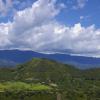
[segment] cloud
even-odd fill
[[[44,1],[46,0],[39,0],[33,4],[32,7],[33,8],[26,8],[25,10],[17,12],[15,16],[14,17],[13,27],[13,31],[15,31],[15,34],[17,29],[17,34],[20,33],[25,33],[23,32],[30,28],[41,25],[42,24],[47,22],[59,13],[60,9],[56,9],[55,6],[55,0],[52,0],[51,2],[48,0]]]
[[[84,18],[84,16],[80,16],[80,20],[83,20]]]
[[[57,53],[55,52],[64,53],[68,54],[67,53],[71,54],[96,57],[99,56],[100,58],[100,29],[96,29],[95,26],[96,25],[87,26],[89,27],[83,27],[80,23],[74,24],[76,25],[70,27],[63,24],[62,24],[55,19],[56,16],[59,15],[63,7],[59,4],[56,3],[56,0],[39,0],[35,2],[34,2],[32,6],[24,9],[25,10],[19,11],[15,14],[13,22],[8,23],[4,24],[5,23],[0,24],[0,49],[26,49],[40,52],[49,53]]]
[[[42,26],[37,29],[39,31],[35,33],[37,33],[39,34],[37,35],[32,36],[31,34],[30,42],[31,44],[32,40],[36,40],[35,41],[35,42],[33,41],[34,45],[30,45],[32,46],[31,49],[33,46],[33,50],[35,48],[36,51],[45,52],[50,52],[54,53],[55,51],[61,53],[67,53],[79,55],[88,56],[98,56],[99,53],[100,55],[99,49],[100,51],[99,41],[100,43],[99,37],[100,39],[100,29],[95,29],[95,27],[96,26],[92,25],[86,28],[81,26],[81,24],[80,23],[76,24],[72,27],[67,27],[56,22],[52,22],[54,23],[50,23],[46,25],[44,25]],[[35,32],[32,31],[34,34]],[[36,45],[34,44],[38,44],[39,45]]]
[[[10,40],[8,39],[9,33],[8,33],[10,25],[10,23],[4,24],[5,23],[1,23],[0,26],[0,47],[1,49],[6,48],[6,46],[10,44]]]
[[[12,7],[13,9],[13,4],[12,0],[6,0],[6,2],[5,2],[2,0],[0,0],[0,13],[2,16],[6,16],[8,12]]]
[[[73,10],[74,8],[75,10],[84,8],[86,4],[88,1],[89,0],[77,0],[77,4],[73,6]]]

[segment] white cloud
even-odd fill
[[[1,49],[6,47],[7,45],[11,44],[9,38],[8,40],[9,35],[8,30],[9,32],[10,23],[6,24],[2,23],[0,25],[0,47]]]
[[[87,27],[83,27],[80,22],[71,27],[66,26],[61,24],[57,21],[55,20],[55,16],[59,14],[61,10],[62,7],[57,5],[55,0],[45,0],[39,0],[34,3],[33,3],[32,7],[24,9],[23,11],[18,11],[14,17],[14,21],[11,23],[4,24],[0,24],[0,49],[8,49],[6,48],[13,49],[17,48],[20,49],[29,49],[34,51],[50,53],[48,52],[56,52],[74,54],[78,55],[93,56],[99,56],[100,58],[100,29],[96,29],[95,26],[96,25],[92,25]]]
[[[75,9],[80,9],[84,8],[88,0],[77,0],[77,4],[73,6],[73,9],[77,10]]]
[[[84,18],[84,16],[80,16],[80,20],[83,20]]]
[[[33,4],[32,7],[33,8],[26,8],[25,10],[17,12],[14,18],[13,27],[13,31],[16,31],[17,29],[17,34],[20,33],[25,33],[23,32],[30,28],[41,25],[42,24],[47,22],[59,13],[60,9],[56,9],[55,6],[56,8],[55,4],[55,0],[50,0],[52,1],[46,0],[47,1],[43,0],[39,0]]]

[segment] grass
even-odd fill
[[[30,84],[22,82],[3,82],[5,83],[0,83],[0,92],[13,91],[48,91],[52,89],[50,86],[39,84]]]

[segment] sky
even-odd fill
[[[100,6],[100,0],[0,0],[0,49],[3,50],[10,50],[14,49],[25,50],[30,50],[38,52],[47,53],[61,53],[73,55],[77,55],[93,57],[100,57]]]

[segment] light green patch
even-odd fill
[[[29,84],[22,82],[8,82],[4,83],[0,83],[0,91],[39,91],[46,90],[50,90],[53,89],[49,86],[44,85],[40,84]]]

